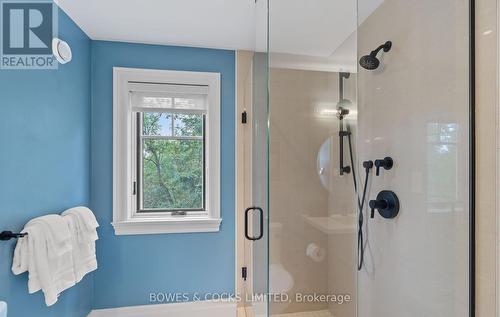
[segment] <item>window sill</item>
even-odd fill
[[[115,231],[115,235],[130,235],[153,234],[182,233],[218,232],[219,230],[222,219],[206,218],[184,218],[180,219],[134,219],[125,221],[115,222],[112,223]]]

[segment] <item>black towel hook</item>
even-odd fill
[[[11,231],[4,231],[0,233],[0,240],[6,241],[7,240],[15,239],[24,237],[29,234],[25,233],[14,233]]]

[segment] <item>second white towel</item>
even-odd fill
[[[97,262],[95,250],[95,242],[98,238],[96,229],[98,224],[92,212],[87,207],[76,207],[67,210],[62,214],[68,225],[72,238],[72,254],[74,265],[74,269],[76,278],[76,282],[80,282],[85,275],[97,269]]]

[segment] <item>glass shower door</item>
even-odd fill
[[[356,1],[304,0],[269,0],[269,178],[269,292],[289,295],[287,303],[274,299],[269,302],[269,315],[286,316],[408,317],[469,316],[471,287],[470,264],[471,186],[470,75],[470,0],[445,1],[425,0],[360,0]],[[387,191],[394,192],[399,199],[399,213],[393,218],[387,213],[390,208]],[[361,198],[366,185],[366,200]]]
[[[251,306],[253,313],[256,317],[268,317],[268,305],[269,283],[268,271],[269,211],[268,184],[268,90],[267,82],[268,76],[267,61],[268,57],[267,53],[255,52],[253,56],[251,73],[252,79],[252,111],[247,123],[251,125],[251,158],[251,192],[250,197],[251,205],[245,211],[246,260],[248,267],[249,280],[246,285],[246,302]]]
[[[357,217],[356,188],[359,184],[357,176],[364,171],[357,168],[356,141],[357,137],[356,64],[356,1],[314,0],[269,0],[269,249],[269,292],[280,297],[272,297],[269,303],[269,315],[283,317],[356,317],[356,271]]]
[[[358,56],[366,61],[377,59],[379,64],[360,63],[358,70],[359,136],[360,144],[358,148],[361,160],[393,157],[394,165],[391,170],[380,170],[380,176],[371,177],[369,199],[373,201],[382,190],[392,190],[398,195],[401,207],[397,218],[385,219],[376,211],[373,219],[368,220],[365,227],[366,239],[365,265],[358,275],[358,317],[432,317],[445,316],[464,317],[469,316],[470,277],[469,272],[470,238],[469,231],[471,212],[469,205],[470,189],[470,116],[470,11],[470,0],[439,1],[429,0],[358,0]],[[387,41],[392,41],[392,48],[385,52],[381,50],[376,55],[369,53]]]

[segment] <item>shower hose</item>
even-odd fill
[[[358,261],[357,265],[358,271],[362,269],[364,262],[364,251],[365,253],[364,244],[363,226],[364,220],[364,216],[363,212],[365,203],[370,170],[373,166],[373,161],[367,161],[363,162],[363,166],[365,169],[365,181],[363,186],[363,190],[361,200],[360,199],[358,192],[353,153],[352,149],[351,134],[348,130],[348,141],[353,180],[359,210],[358,221]]]

